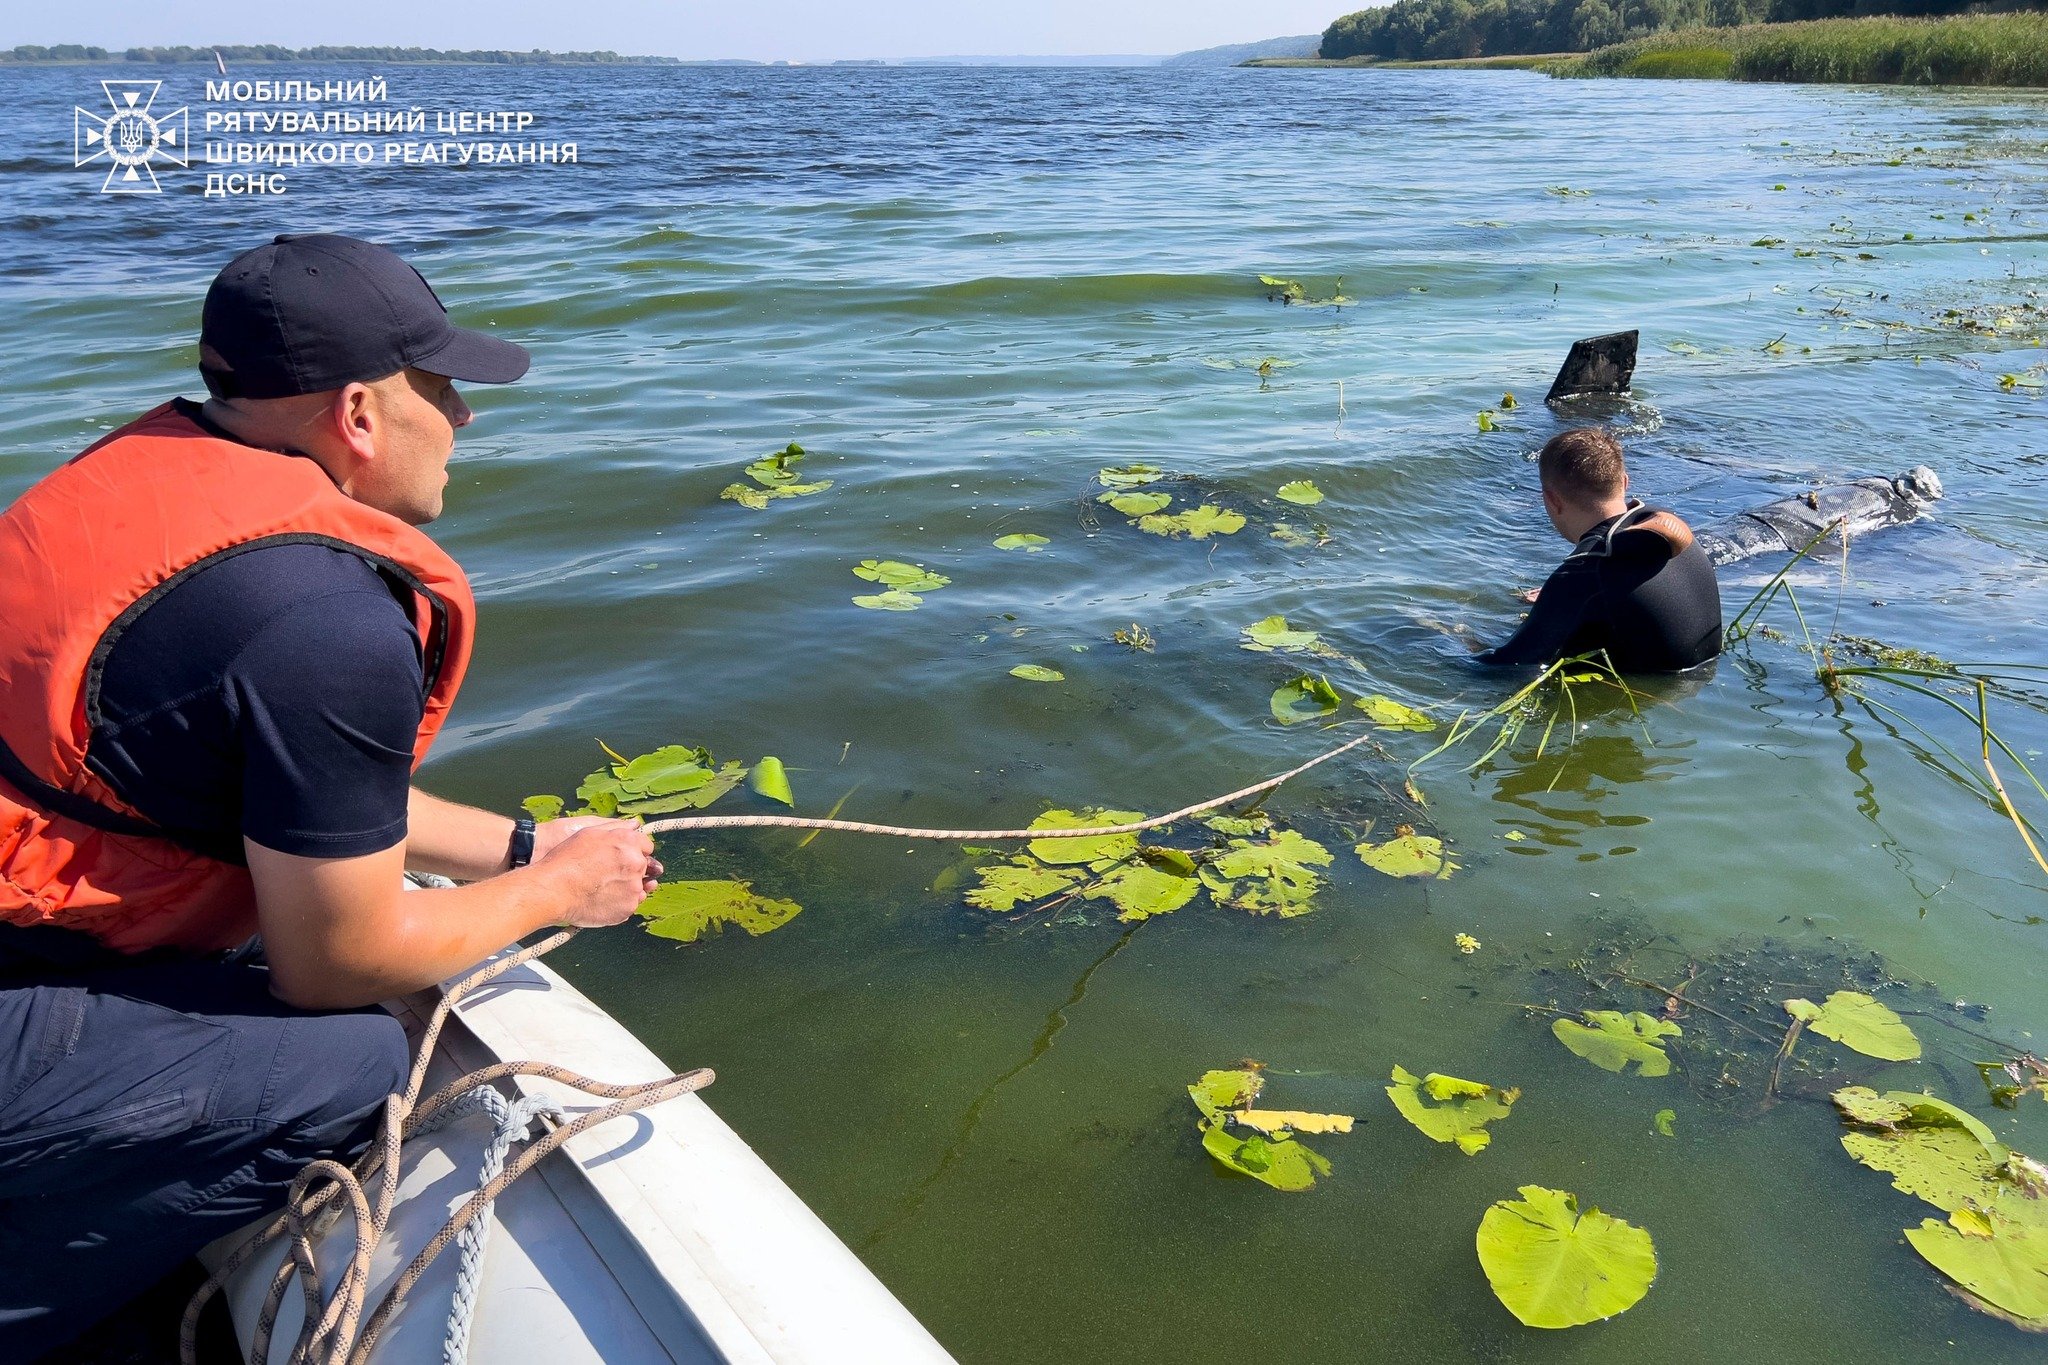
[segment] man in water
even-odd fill
[[[1553,528],[1576,546],[1538,592],[1530,613],[1510,640],[1478,656],[1478,662],[1503,665],[1546,665],[1560,658],[1602,651],[1620,672],[1676,672],[1704,663],[1719,654],[1722,631],[1721,605],[1714,570],[1686,524],[1672,512],[1627,498],[1628,480],[1620,444],[1605,427],[1566,430],[1546,443],[1538,456],[1542,498]]]
[[[516,820],[439,800],[409,785],[452,701],[469,658],[475,605],[463,571],[417,527],[440,515],[454,433],[473,417],[454,382],[511,383],[528,368],[522,347],[454,326],[423,277],[388,249],[344,236],[282,236],[229,262],[207,293],[198,354],[210,400],[166,402],[59,467],[0,515],[0,1361],[27,1361],[89,1328],[211,1241],[277,1208],[302,1164],[359,1149],[409,1067],[402,1026],[375,1003],[433,985],[545,926],[617,924],[632,913],[660,875],[651,839],[627,820]],[[406,893],[401,872],[436,872],[471,884]]]

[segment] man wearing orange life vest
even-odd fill
[[[210,400],[161,405],[50,473],[0,516],[0,1361],[26,1360],[84,1331],[212,1240],[277,1206],[299,1165],[360,1146],[408,1064],[402,1030],[375,1002],[434,984],[545,925],[611,925],[629,916],[660,875],[649,838],[625,820],[518,821],[432,798],[408,782],[445,718],[469,659],[475,605],[462,570],[417,528],[440,514],[454,432],[472,419],[454,383],[516,381],[529,364],[523,348],[454,326],[423,277],[388,249],[344,236],[285,236],[234,259],[209,289],[202,321],[200,361]],[[405,893],[404,869],[442,873],[468,885]]]

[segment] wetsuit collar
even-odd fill
[[[1568,558],[1591,557],[1605,557],[1611,555],[1613,538],[1622,531],[1644,520],[1655,511],[1639,499],[1630,499],[1624,511],[1596,525],[1581,536]]]

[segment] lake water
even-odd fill
[[[164,170],[164,196],[106,196],[68,157],[73,105],[99,106],[98,77],[150,74],[82,67],[0,71],[10,111],[0,158],[1,496],[194,378],[192,342],[205,283],[228,255],[279,230],[346,230],[404,246],[460,316],[533,347],[526,383],[475,392],[438,536],[473,573],[484,609],[476,669],[423,784],[496,809],[573,786],[602,756],[682,741],[788,763],[802,812],[931,825],[1021,824],[1050,805],[1164,810],[1293,765],[1347,734],[1273,722],[1267,696],[1305,662],[1239,649],[1239,628],[1278,612],[1349,656],[1317,664],[1348,692],[1384,692],[1447,717],[1506,695],[1425,618],[1501,635],[1562,548],[1541,518],[1529,455],[1558,425],[1538,400],[1573,337],[1642,328],[1630,451],[1636,490],[1703,522],[1826,480],[1934,465],[1950,491],[1934,517],[1795,575],[1812,625],[1954,657],[2044,665],[2048,417],[2040,393],[2048,105],[2021,94],[1552,80],[1523,73],[388,68],[397,107],[532,110],[532,137],[578,143],[575,166],[293,169],[284,198],[204,199],[201,168]],[[671,875],[742,876],[806,909],[778,932],[678,946],[629,927],[580,938],[557,962],[670,1062],[718,1069],[710,1101],[964,1361],[1166,1361],[1244,1353],[1384,1360],[2034,1359],[2039,1343],[1951,1299],[1897,1236],[1928,1211],[1845,1158],[1817,1088],[1768,1108],[1697,1061],[1665,1079],[1610,1076],[1569,1055],[1518,1002],[1576,1007],[1626,938],[1632,975],[1796,993],[1882,972],[1908,982],[1928,1060],[1888,1067],[1814,1039],[1799,1052],[1843,1080],[1934,1090],[1973,1108],[2022,1149],[2048,1149],[2048,1105],[1993,1111],[1970,1064],[1995,1050],[1955,1025],[2025,1046],[2043,1027],[2044,880],[2010,827],[1905,720],[1827,694],[1792,641],[1762,639],[1632,722],[1609,706],[1538,759],[1532,737],[1468,775],[1474,748],[1423,767],[1421,817],[1395,798],[1428,737],[1389,732],[1387,759],[1340,761],[1279,794],[1269,808],[1338,854],[1315,913],[1282,922],[1198,903],[1131,927],[1094,902],[1017,920],[964,906],[958,849],[827,834],[669,840]],[[1472,1251],[1481,1211],[1526,1182],[1554,1185],[1652,1230],[1662,1274],[1646,1300],[1612,1323],[1556,1334],[1520,1328],[1491,1296]],[[1315,1140],[1335,1174],[1294,1196],[1222,1173],[1201,1153],[1184,1085],[1247,1056],[1272,1068],[1271,1104],[1359,1114],[1357,1132]],[[1521,1086],[1523,1100],[1477,1158],[1425,1141],[1380,1094],[1394,1064]],[[1139,461],[1199,480],[1171,485],[1246,513],[1243,532],[1196,543],[1145,535],[1090,501],[1097,469]],[[1448,881],[1393,881],[1351,856],[1357,830],[1419,819],[1463,864]],[[717,497],[748,462],[797,439],[830,491],[752,511]],[[953,579],[908,614],[857,609],[860,559],[915,560]],[[1973,772],[1976,734],[1926,699],[1872,691],[1950,745]],[[1269,302],[1261,271],[1350,298],[1341,309]],[[2046,748],[2042,714],[2007,700],[1994,713],[2023,754]],[[201,114],[203,70],[174,68],[158,103]],[[1723,574],[1731,614],[1778,565]],[[1272,498],[1297,478],[1329,495],[1307,513]],[[1328,544],[1289,549],[1270,530],[1322,525]],[[1487,434],[1475,418],[1511,390],[1523,401]],[[1049,537],[1041,554],[994,550],[1013,531]],[[1111,642],[1132,621],[1157,638],[1149,653]],[[1622,985],[1606,1002],[1656,1010],[1657,996]],[[1059,667],[1060,685],[1009,676],[1028,662]]]

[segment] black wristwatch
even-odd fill
[[[518,869],[531,863],[534,854],[537,825],[535,818],[529,815],[522,815],[515,819],[509,846],[509,864],[511,869]]]

